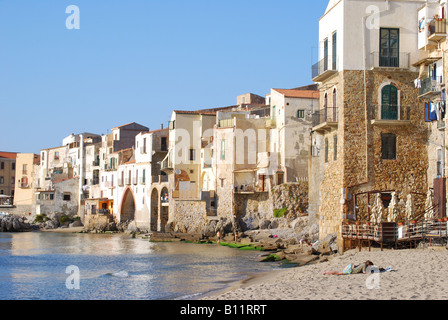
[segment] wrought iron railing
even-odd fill
[[[338,63],[337,58],[333,58],[336,60],[332,61],[332,57],[326,56],[318,62],[313,65],[312,68],[312,78],[315,78],[320,75],[327,71],[337,71]]]
[[[370,67],[373,68],[383,67],[408,69],[410,66],[410,53],[406,52],[401,52],[385,54],[381,54],[380,52],[372,52],[370,55]]]
[[[312,123],[313,127],[317,126],[323,123],[330,122],[337,122],[338,120],[338,108],[336,107],[327,108],[329,107],[322,109],[314,113],[312,117]]]

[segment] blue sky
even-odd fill
[[[250,92],[264,96],[273,88],[289,88],[311,84],[311,64],[317,61],[318,21],[325,11],[328,0],[305,1],[301,0],[109,0],[0,0],[0,150],[26,153],[60,145],[63,138],[73,133],[88,132],[104,134],[113,127],[130,122],[137,122],[152,129],[159,129],[162,122],[166,127],[173,110],[191,110],[220,107],[236,104],[236,95]],[[66,8],[75,4],[80,10],[80,30],[66,29]]]

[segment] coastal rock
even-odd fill
[[[81,221],[82,220],[77,220],[69,224],[70,229],[71,228],[78,227],[82,227],[83,225]]]
[[[259,229],[263,230],[264,229],[269,229],[271,224],[271,221],[267,219],[261,219],[261,221],[259,223]]]
[[[212,237],[216,236],[217,221],[211,220],[213,221],[209,221],[204,227],[202,231],[202,235],[205,237]]]
[[[59,221],[56,219],[52,219],[50,220],[45,222],[43,226],[44,229],[57,229],[59,226]]]
[[[11,216],[7,215],[9,216],[0,216],[0,232],[22,232],[31,231],[32,229],[31,225],[28,223],[24,221],[26,221],[23,217],[15,216]]]

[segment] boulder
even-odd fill
[[[73,228],[78,227],[82,227],[83,225],[81,221],[82,220],[76,220],[68,225],[70,226],[68,227]]]
[[[216,236],[217,221],[212,220],[207,223],[202,230],[202,233],[203,237],[207,237],[207,238]]]
[[[259,223],[259,229],[263,230],[265,229],[269,229],[271,224],[271,221],[267,219],[261,219]]]

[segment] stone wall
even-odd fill
[[[426,150],[427,130],[424,121],[424,105],[419,103],[416,90],[412,81],[417,77],[416,73],[399,69],[390,70],[382,69],[365,71],[345,71],[329,79],[327,83],[322,84],[322,88],[336,87],[338,91],[338,126],[336,130],[324,132],[324,137],[329,141],[329,162],[324,164],[325,170],[324,177],[321,184],[320,235],[321,239],[335,232],[339,232],[344,214],[353,214],[353,199],[344,202],[343,191],[347,189],[348,195],[362,192],[371,191],[395,190],[401,193],[400,197],[406,197],[409,192],[419,192],[426,193],[428,188],[426,172],[428,165]],[[394,84],[399,90],[401,108],[400,119],[409,121],[395,121],[383,122],[379,121],[379,112],[381,85]],[[383,160],[381,133],[394,133],[397,137],[397,160]],[[333,157],[333,143],[335,134],[337,134],[337,161]],[[366,94],[364,90],[364,80],[366,80]],[[339,236],[339,245],[343,244]],[[333,102],[328,101],[329,106]]]
[[[206,218],[207,214],[206,209],[206,202],[204,201],[175,200],[173,203],[173,209],[174,216],[173,220],[169,221],[171,225],[174,232],[196,234],[202,233],[203,228],[207,222]]]

